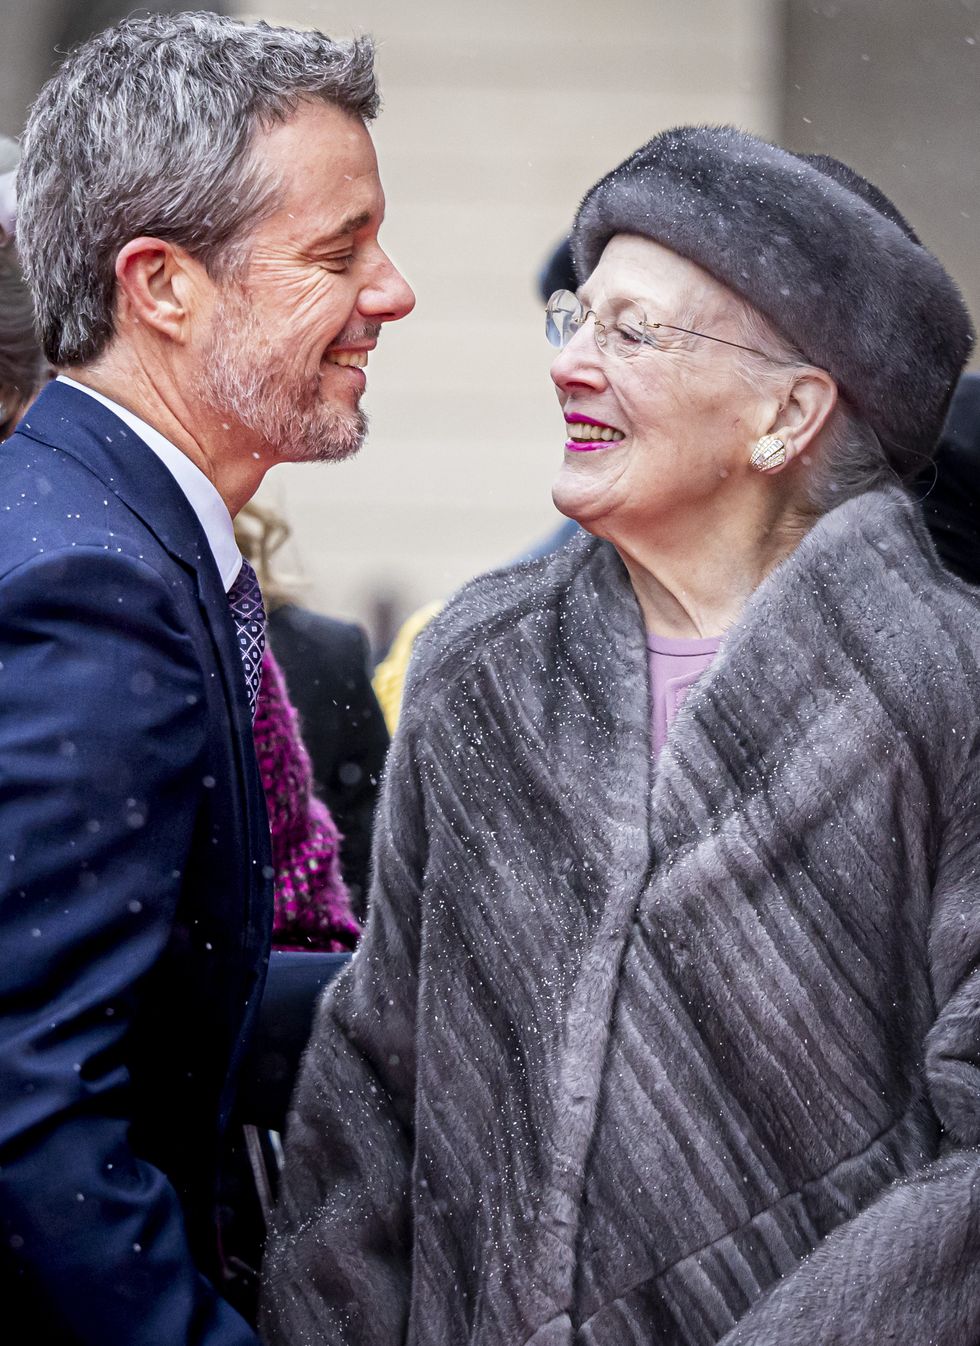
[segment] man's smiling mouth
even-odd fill
[[[346,367],[366,368],[368,361],[368,351],[336,351],[327,353],[325,357],[326,362]]]

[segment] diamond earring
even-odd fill
[[[752,452],[750,460],[751,466],[761,472],[768,472],[784,465],[786,461],[786,451],[784,441],[776,435],[768,434],[761,437],[757,442]]]

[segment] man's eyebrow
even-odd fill
[[[370,211],[362,211],[343,220],[337,228],[329,233],[318,236],[313,242],[311,246],[316,247],[328,246],[364,228],[373,219]]]

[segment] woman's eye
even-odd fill
[[[617,328],[617,334],[622,341],[628,344],[640,345],[644,343],[645,337],[643,330],[627,324],[620,323]]]

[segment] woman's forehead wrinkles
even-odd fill
[[[686,326],[696,326],[697,322],[725,314],[728,307],[720,297],[708,292],[706,286],[699,289],[694,283],[686,284],[669,299],[661,287],[651,284],[645,286],[637,276],[632,276],[629,284],[625,283],[614,291],[608,288],[601,290],[597,307],[606,310],[630,304],[641,310],[647,318],[674,321]],[[589,285],[585,282],[576,292],[576,296],[586,310],[598,311]]]

